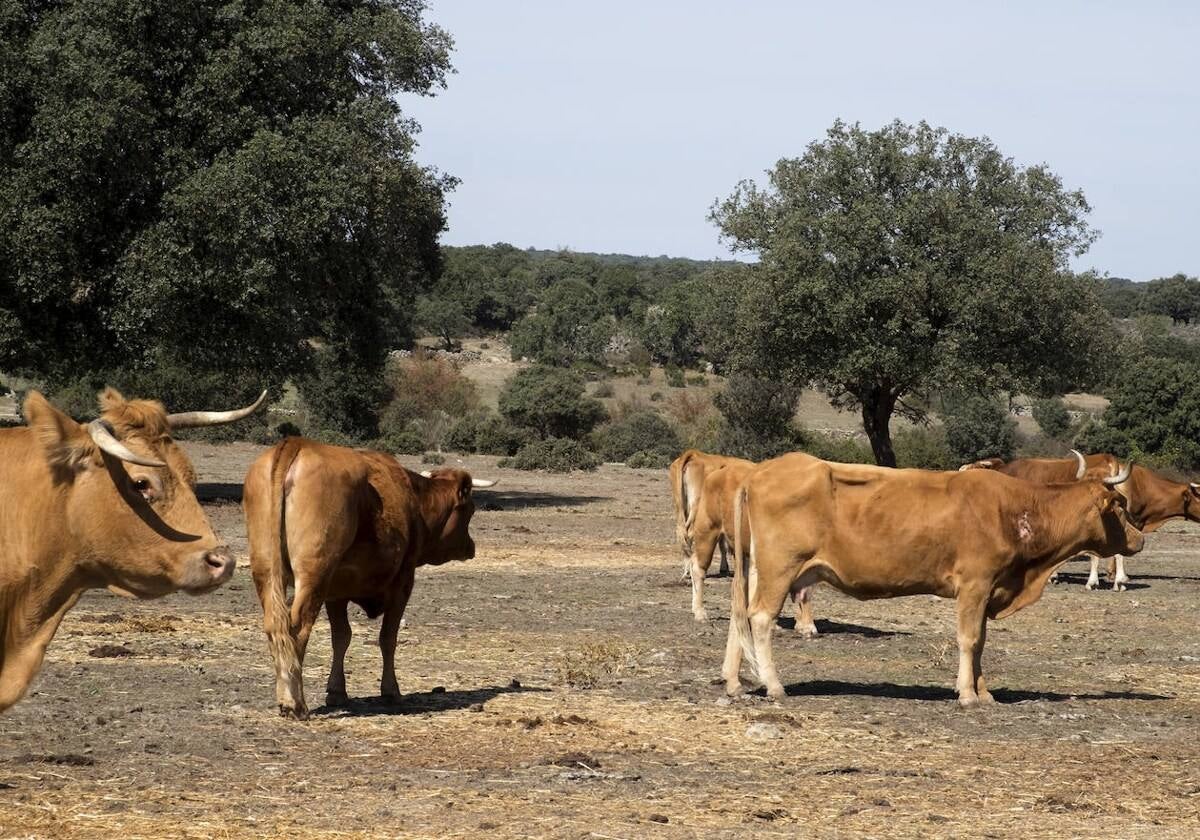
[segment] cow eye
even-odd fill
[[[136,491],[148,500],[152,499],[155,495],[153,486],[150,480],[146,478],[139,478],[134,480],[133,485]]]

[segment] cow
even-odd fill
[[[738,459],[728,459],[725,463],[707,471],[704,477],[698,500],[692,507],[688,528],[691,550],[692,609],[696,621],[707,621],[707,614],[703,606],[703,581],[716,549],[720,549],[724,563],[728,546],[732,544],[733,529],[733,505],[737,489],[756,464]],[[814,637],[818,635],[811,604],[810,587],[794,592],[795,632],[800,636]],[[798,461],[809,456],[796,452],[793,457]]]
[[[0,430],[0,712],[22,698],[42,664],[48,646],[62,620],[86,589],[105,588],[118,594],[145,599],[180,591],[195,594],[210,592],[230,579],[236,564],[226,545],[215,535],[194,493],[195,472],[188,458],[170,436],[177,429],[237,421],[258,409],[265,401],[266,391],[252,405],[235,411],[168,414],[160,402],[128,399],[109,387],[99,394],[100,417],[82,425],[52,405],[39,391],[29,391],[22,404],[27,426]]]
[[[672,490],[676,527],[676,539],[683,556],[682,578],[691,576],[694,565],[694,549],[691,528],[703,491],[705,476],[711,471],[731,463],[746,466],[753,466],[753,462],[731,457],[711,454],[689,448],[669,465],[669,477]],[[725,547],[721,546],[722,551],[719,573],[723,575],[730,572]]]
[[[303,659],[314,622],[324,604],[331,629],[333,655],[325,702],[329,707],[347,704],[344,658],[352,637],[346,609],[352,601],[373,618],[383,615],[378,639],[383,661],[381,696],[392,703],[401,697],[393,665],[397,634],[412,589],[416,567],[474,558],[475,546],[468,529],[474,510],[472,487],[491,487],[497,482],[477,480],[461,469],[443,468],[426,474],[409,471],[386,453],[332,446],[297,437],[284,440],[255,460],[245,478],[243,499],[253,579],[263,611],[264,625],[276,675],[276,699],[282,716],[302,720],[309,716],[302,683]],[[294,596],[289,607],[285,591],[294,583]]]
[[[1169,520],[1181,518],[1200,523],[1200,484],[1173,481],[1137,463],[1128,481],[1116,487],[1127,499],[1127,512],[1132,522],[1144,533],[1152,533]],[[1006,463],[997,458],[965,465],[959,469],[984,468],[995,469],[1007,474],[1032,480],[1057,482],[1087,477],[1112,476],[1120,468],[1114,455],[1104,454],[1084,456],[1075,450],[1071,450],[1075,459],[1020,459]],[[1124,591],[1129,580],[1124,569],[1124,557],[1118,554],[1109,558],[1108,574],[1114,590]],[[1099,555],[1090,554],[1091,567],[1086,586],[1091,591],[1099,586]]]
[[[992,701],[981,671],[987,618],[1003,618],[1038,600],[1053,569],[1082,550],[1132,554],[1142,549],[1143,537],[1126,516],[1124,496],[1112,488],[1129,479],[1129,465],[1109,479],[1046,485],[1026,481],[989,470],[942,472],[829,463],[785,456],[762,464],[749,475],[735,496],[734,576],[730,628],[722,674],[729,694],[742,691],[739,672],[743,654],[773,700],[785,696],[770,653],[772,623],[789,593],[821,581],[862,600],[924,594],[956,599],[959,650],[958,699],[964,707]]]

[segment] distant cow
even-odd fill
[[[706,453],[690,448],[673,461],[669,467],[669,475],[673,497],[676,526],[676,540],[683,555],[683,577],[691,576],[694,565],[694,548],[691,528],[702,498],[705,478],[708,473],[728,464],[753,466],[753,462],[737,458]],[[719,570],[720,574],[727,574],[729,570],[726,552],[723,545]]]
[[[252,574],[264,613],[264,624],[276,671],[276,695],[281,714],[303,720],[309,715],[302,684],[303,660],[313,624],[324,603],[330,623],[334,654],[325,697],[328,706],[347,703],[343,660],[352,636],[346,610],[350,601],[360,605],[371,618],[383,615],[378,641],[383,659],[381,696],[392,701],[400,698],[394,663],[397,635],[418,566],[473,558],[476,549],[468,529],[474,510],[472,487],[490,487],[496,482],[474,480],[464,470],[445,468],[426,474],[411,472],[385,453],[331,446],[300,438],[288,438],[258,458],[246,475],[243,502],[250,547]],[[294,582],[295,594],[289,608],[285,590]]]
[[[224,544],[214,534],[194,494],[195,471],[185,454],[171,439],[172,430],[232,421],[245,417],[264,403],[266,392],[252,405],[239,411],[168,414],[159,401],[127,400],[111,387],[100,394],[100,418],[81,425],[51,405],[39,392],[29,392],[22,407],[28,426],[0,431],[0,712],[18,702],[41,667],[46,649],[64,616],[86,589],[103,588],[131,597],[153,598],[181,590],[195,595],[211,591],[230,579],[236,564]]]
[[[1115,488],[1126,497],[1129,519],[1145,533],[1152,533],[1169,520],[1181,518],[1200,523],[1200,484],[1172,481],[1140,465],[1135,465],[1129,479]],[[999,459],[967,465],[960,469],[985,467],[1030,480],[1049,481],[1066,481],[1084,477],[1093,478],[1115,475],[1119,468],[1118,460],[1110,454],[1083,455],[1071,449],[1074,459],[1020,459],[1006,463]],[[1114,590],[1122,591],[1129,580],[1124,568],[1124,557],[1118,554],[1109,558],[1108,574]],[[1099,587],[1099,555],[1090,555],[1091,567],[1086,587],[1090,590]]]
[[[739,669],[743,653],[772,698],[782,698],[784,691],[774,667],[770,635],[775,618],[789,593],[821,581],[862,600],[928,593],[957,600],[959,657],[958,702],[965,706],[992,700],[983,679],[981,662],[988,618],[1003,618],[1038,600],[1051,573],[1059,564],[1082,551],[1134,553],[1142,548],[1143,537],[1126,516],[1124,497],[1111,488],[1129,478],[1130,467],[1104,480],[1042,485],[987,470],[941,472],[802,461],[788,455],[763,464],[750,474],[735,498],[735,558],[732,613],[723,674],[728,692],[740,692]]]

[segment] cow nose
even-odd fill
[[[222,582],[228,579],[233,574],[236,564],[227,547],[221,547],[204,553],[203,559],[213,579]]]

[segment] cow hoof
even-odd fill
[[[739,678],[734,678],[725,680],[725,692],[728,697],[734,698],[739,697],[744,693],[745,688]]]
[[[1124,581],[1116,581],[1113,586],[1113,591],[1123,592],[1124,591],[1128,591]]]
[[[309,720],[309,710],[303,706],[292,708],[294,707],[279,706],[279,712],[282,718],[299,721]]]
[[[693,613],[694,619],[697,622],[704,623],[708,622],[708,618],[706,610],[701,610]]]
[[[981,701],[979,697],[975,695],[967,697],[960,696],[958,702],[962,708],[974,708],[979,706]]]
[[[801,637],[810,639],[815,638],[819,635],[819,632],[815,626],[810,626],[806,627],[798,625],[795,629],[795,634]]]
[[[776,688],[768,689],[766,695],[768,700],[775,702],[781,702],[785,699],[786,694],[782,686]]]
[[[325,699],[325,705],[332,707],[340,707],[348,705],[349,699],[345,691],[327,692]]]
[[[1087,590],[1092,591],[1098,588],[1099,582],[1097,581],[1089,580],[1085,585]]]
[[[381,699],[384,704],[393,706],[398,705],[402,702],[402,695],[398,692],[388,692],[386,693],[381,693]]]
[[[985,690],[978,693],[978,703],[981,705],[991,704],[995,702],[994,698],[990,692]]]

